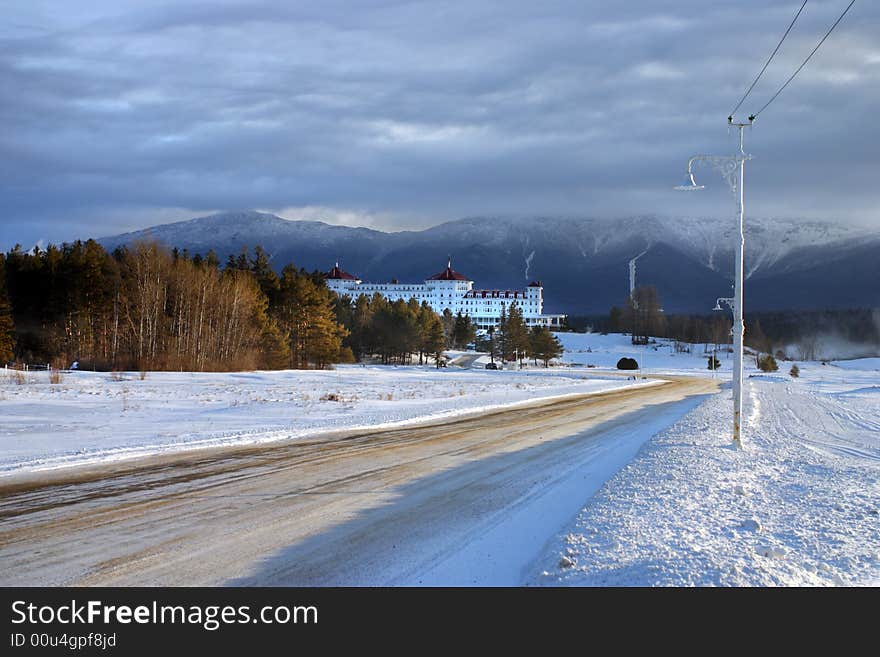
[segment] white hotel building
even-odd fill
[[[437,312],[442,314],[448,308],[454,316],[459,312],[468,315],[477,327],[484,330],[497,325],[503,310],[514,303],[519,307],[528,326],[542,325],[552,329],[561,327],[566,316],[562,314],[543,315],[543,288],[540,281],[533,281],[523,290],[488,290],[474,289],[472,280],[451,268],[451,258],[445,270],[428,278],[422,283],[401,283],[395,280],[388,283],[367,283],[341,269],[338,262],[325,276],[327,287],[339,295],[348,295],[354,299],[363,294],[370,296],[377,293],[392,301],[400,299],[407,301],[413,297],[420,302],[426,302]]]

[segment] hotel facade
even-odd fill
[[[401,283],[395,280],[387,283],[375,283],[365,282],[340,268],[338,262],[325,276],[327,287],[339,295],[347,295],[354,299],[362,294],[370,296],[378,293],[391,301],[415,298],[419,303],[426,302],[437,312],[441,314],[447,309],[454,315],[460,312],[464,315],[468,315],[478,328],[484,330],[498,325],[502,313],[508,312],[511,305],[516,304],[520,310],[527,326],[545,326],[551,329],[561,328],[566,316],[562,314],[543,314],[543,288],[540,281],[532,281],[525,289],[511,290],[489,289],[475,289],[471,279],[451,268],[451,258],[445,269],[419,283]]]

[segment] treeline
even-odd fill
[[[334,305],[336,314],[347,333],[346,344],[358,361],[369,356],[378,356],[383,364],[406,364],[411,362],[414,354],[418,354],[419,365],[431,356],[439,367],[441,355],[447,344],[447,339],[441,319],[427,303],[419,304],[415,299],[390,301],[381,295],[375,293],[371,298],[363,294],[354,300],[347,296],[337,298]]]
[[[487,335],[477,342],[477,349],[489,352],[492,363],[497,358],[506,362],[532,360],[537,364],[540,360],[546,367],[552,359],[560,357],[564,351],[557,337],[545,326],[534,326],[529,330],[524,320],[521,309],[515,303],[503,310],[497,327],[489,329]]]
[[[92,240],[24,252],[19,247],[0,257],[0,318],[5,298],[11,311],[11,326],[4,332],[2,359],[49,363],[62,368],[77,362],[79,367],[101,369],[180,369],[196,371],[321,366],[347,357],[341,342],[346,332],[335,320],[330,293],[316,276],[288,266],[279,278],[269,267],[267,256],[259,247],[252,258],[245,252],[222,267],[213,252],[204,257],[167,250],[154,243],[141,243],[109,253]]]
[[[745,344],[759,352],[790,358],[813,360],[822,356],[820,345],[829,341],[864,346],[864,354],[880,353],[880,309],[853,309],[849,310],[806,310],[746,312],[744,319],[746,325]],[[651,337],[661,337],[684,343],[725,345],[731,343],[732,320],[730,310],[725,306],[723,311],[705,315],[667,314],[663,312],[660,298],[655,288],[646,286],[635,289],[633,297],[619,306],[612,307],[607,315],[571,317],[569,321],[574,330],[592,330],[604,333],[630,333],[634,342],[644,343]]]
[[[569,319],[570,326],[577,331],[591,330],[603,333],[629,333],[634,343],[645,344],[653,337],[661,337],[692,344],[698,343],[722,345],[730,342],[731,319],[729,313],[716,313],[712,315],[670,315],[664,312],[660,296],[655,286],[640,286],[619,306],[612,307],[607,315],[593,316],[576,316]]]
[[[55,367],[68,367],[75,362],[83,369],[166,369],[194,371],[325,367],[330,364],[375,357],[384,363],[410,363],[416,353],[420,364],[431,359],[440,366],[442,351],[448,347],[464,349],[475,340],[476,330],[468,316],[438,315],[427,305],[413,300],[390,302],[383,297],[339,298],[326,287],[322,274],[287,265],[278,276],[261,246],[228,258],[223,266],[213,252],[203,255],[166,249],[154,243],[140,243],[109,253],[92,240],[24,252],[18,247],[0,257],[0,362],[48,363]]]

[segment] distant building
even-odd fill
[[[442,314],[446,308],[454,314],[468,315],[478,328],[487,329],[497,325],[503,310],[514,303],[519,307],[528,326],[542,325],[552,329],[561,327],[566,316],[562,314],[543,314],[543,288],[540,281],[533,281],[523,290],[492,290],[474,289],[472,280],[451,268],[451,258],[445,269],[439,273],[429,277],[422,283],[401,283],[396,280],[386,283],[367,283],[341,269],[338,262],[325,276],[327,287],[339,295],[346,295],[355,298],[362,294],[369,296],[377,293],[392,301],[400,299],[407,301],[413,297],[420,302],[426,302],[437,312]]]

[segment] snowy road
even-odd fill
[[[0,481],[0,585],[219,585],[518,584],[549,538],[574,517],[587,498],[634,455],[647,439],[679,418],[716,390],[715,382],[706,378],[671,377],[664,385],[624,389],[491,412],[436,424],[353,434],[338,434],[260,447],[217,449],[19,476]]]

